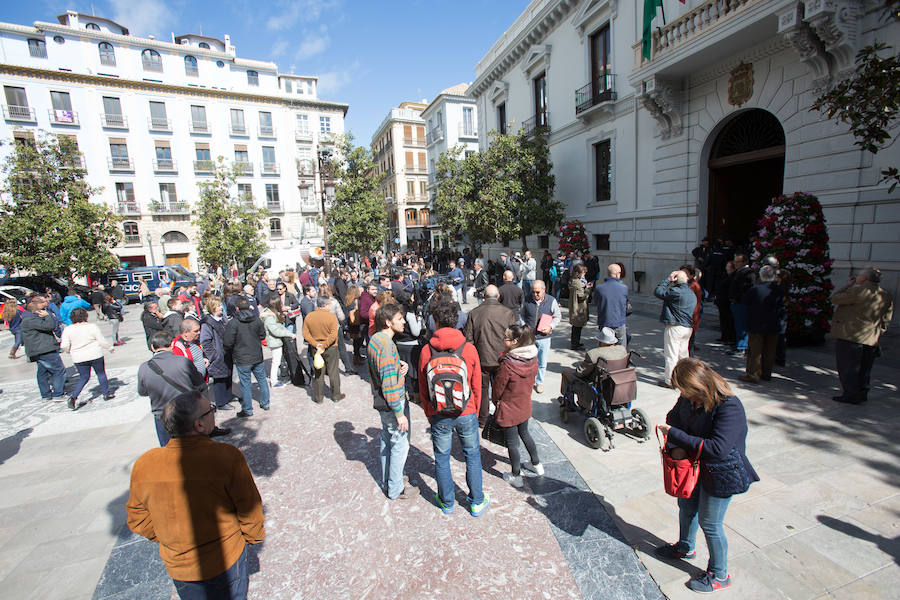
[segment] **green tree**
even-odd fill
[[[93,272],[103,272],[119,268],[120,260],[109,250],[121,241],[120,218],[105,205],[91,202],[91,198],[103,190],[87,185],[81,157],[74,142],[67,137],[41,134],[35,138],[21,139],[13,143],[13,150],[3,164],[2,201],[0,205],[0,263],[14,268],[61,276],[70,279]]]
[[[270,213],[266,210],[252,205],[252,199],[238,198],[232,195],[238,171],[226,165],[223,157],[219,156],[212,181],[197,183],[200,190],[200,199],[197,206],[197,218],[192,222],[199,230],[198,255],[201,261],[211,265],[242,267],[245,260],[261,255],[268,248],[262,230],[262,219]]]
[[[374,174],[375,165],[371,151],[366,147],[352,145],[352,136],[348,134],[335,139],[339,156],[325,164],[325,176],[336,180],[335,200],[326,213],[329,253],[355,252],[359,253],[371,251],[383,247],[387,231],[387,211],[384,199],[377,190],[384,176]]]
[[[855,144],[873,155],[890,145],[891,136],[890,130],[895,127],[900,115],[900,56],[891,54],[893,47],[879,42],[863,48],[857,55],[857,69],[855,74],[842,82],[816,100],[811,109],[823,111],[831,118],[837,117],[841,121],[850,125],[851,132],[856,139]],[[889,192],[893,192],[900,181],[900,170],[895,166],[881,170],[882,182],[890,182]],[[897,11],[896,3],[887,1],[888,8]]]
[[[520,132],[513,135],[502,135],[490,131],[492,143],[485,151],[460,159],[462,148],[456,148],[442,155],[435,167],[437,184],[434,205],[442,229],[449,235],[466,235],[475,246],[519,238],[525,248],[525,236],[555,232],[563,217],[563,204],[553,198],[555,183],[546,138],[542,129],[531,133]]]

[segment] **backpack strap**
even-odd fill
[[[160,366],[152,359],[147,362],[149,368],[152,370],[171,386],[183,393],[189,393],[195,391],[195,390],[187,388],[175,382],[164,374]]]

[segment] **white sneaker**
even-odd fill
[[[534,465],[530,463],[523,463],[522,467],[531,471],[540,476],[544,476],[544,468],[542,464]]]
[[[506,481],[511,485],[516,488],[521,488],[524,484],[523,479],[521,475],[515,476],[510,473],[504,473],[502,478]]]

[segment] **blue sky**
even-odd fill
[[[229,33],[240,57],[275,61],[282,72],[319,75],[320,97],[349,103],[346,127],[354,134],[356,143],[368,145],[372,134],[390,108],[404,101],[432,100],[442,89],[474,79],[474,66],[526,7],[528,0],[456,0],[452,2],[417,0],[394,2],[375,0],[102,0],[38,0],[34,2],[8,2],[0,10],[0,21],[22,24],[53,20],[68,9],[113,19],[129,29],[132,35],[144,37],[151,33],[159,39],[171,39],[171,34],[202,33],[220,38]]]

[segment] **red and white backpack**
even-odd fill
[[[431,356],[425,368],[425,374],[427,381],[431,405],[437,414],[448,416],[457,416],[464,412],[471,396],[471,392],[468,381],[468,368],[461,354],[466,342],[458,348],[451,351],[439,351],[430,344]]]

